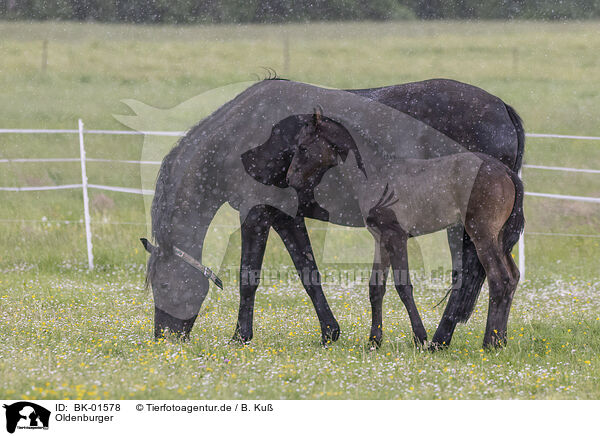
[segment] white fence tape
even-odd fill
[[[87,194],[87,188],[104,190],[142,195],[153,195],[155,191],[140,189],[91,184],[87,183],[85,166],[86,162],[106,162],[151,165],[160,165],[162,162],[154,161],[120,160],[85,157],[84,134],[123,135],[140,135],[178,137],[184,136],[186,132],[170,131],[132,131],[110,130],[83,130],[83,122],[79,120],[78,129],[0,129],[0,134],[78,134],[80,142],[80,158],[28,158],[0,159],[0,163],[67,162],[80,162],[82,171],[82,184],[34,187],[0,187],[0,191],[24,192],[29,191],[45,191],[67,189],[83,189],[84,210],[89,267],[93,269],[92,237],[90,225],[91,221],[89,213],[89,200]],[[526,191],[524,195],[566,200],[600,203],[600,198],[543,193],[531,192]],[[595,174],[600,174],[600,170],[525,164],[523,168]],[[526,137],[537,138],[549,138],[583,140],[600,140],[600,136],[587,136],[537,133],[527,133]],[[524,236],[519,239],[519,265],[523,278],[525,270],[525,257]],[[588,235],[580,234],[527,232],[526,234],[550,236],[549,235],[575,237],[600,237],[600,235]],[[129,224],[142,225],[146,223],[113,223],[99,222],[93,224]],[[0,220],[5,222],[14,220]]]
[[[154,195],[154,190],[148,190],[132,188],[116,187],[112,186],[89,184],[88,187],[92,188],[110,191],[119,192],[138,194],[145,195]]]
[[[47,162],[80,162],[80,158],[11,158],[9,159],[0,159],[0,163],[26,163]]]
[[[600,170],[588,169],[572,168],[568,167],[548,166],[525,164],[522,167],[526,168],[546,170],[562,171],[567,172],[577,172],[581,173],[600,174]]]
[[[108,130],[83,130],[83,134],[93,134],[116,135],[140,135],[163,136],[181,137],[185,135],[186,132],[176,131],[130,131]],[[79,134],[79,129],[0,129],[0,134],[4,133],[5,134]]]
[[[31,191],[43,191],[56,190],[67,189],[82,188],[83,184],[70,184],[68,185],[47,186],[35,187],[0,187],[0,191],[12,191],[16,192]]]
[[[525,137],[540,138],[553,138],[564,139],[587,140],[600,140],[600,136],[586,136],[570,135],[554,134],[532,133],[526,133]]]
[[[543,236],[547,236],[568,237],[573,237],[594,238],[600,238],[600,234],[589,234],[567,233],[557,233],[535,232],[526,232],[526,234],[530,235]]]
[[[164,136],[168,136],[179,137],[184,136],[186,132],[180,131],[132,131],[110,130],[96,130],[84,130],[83,134],[97,134],[120,135],[141,135]],[[11,134],[34,134],[38,133],[51,134],[76,134],[80,131],[76,129],[0,129],[0,134],[4,133]],[[526,133],[524,136],[534,138],[551,138],[564,139],[587,140],[600,140],[600,136],[591,136],[569,135],[557,134],[535,133]]]
[[[7,159],[0,159],[0,163],[53,163],[76,162],[80,162],[80,158],[9,158]],[[118,163],[145,164],[155,165],[159,165],[162,163],[159,161],[149,161],[127,160],[120,160],[100,158],[86,158],[86,162],[95,162]]]
[[[528,192],[526,190],[525,195],[540,197],[559,199],[586,202],[600,203],[600,198],[594,197],[575,196],[555,194]]]

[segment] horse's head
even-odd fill
[[[354,152],[356,161],[359,168],[366,176],[366,172],[357,146],[351,135],[343,125],[323,115],[321,109],[317,108],[311,116],[303,116],[309,120],[303,126],[296,137],[296,145],[286,177],[287,184],[299,191],[314,189],[320,182],[326,171],[346,160],[350,151]]]
[[[286,176],[296,145],[296,138],[298,133],[301,128],[308,120],[311,116],[296,115],[292,115],[280,121],[272,127],[270,137],[262,144],[242,154],[242,162],[247,173],[255,179],[263,184],[276,186],[280,188],[287,188]]]
[[[187,339],[209,289],[209,277],[222,289],[222,283],[211,270],[203,266],[189,254],[174,246],[169,250],[152,245],[146,238],[141,239],[143,246],[149,253],[147,282],[152,288],[155,306],[155,338],[163,337],[166,331],[176,336]]]

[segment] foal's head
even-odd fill
[[[353,151],[359,168],[366,176],[366,172],[357,145],[346,128],[336,121],[322,115],[321,109],[317,108],[309,121],[304,124],[297,136],[297,144],[286,178],[288,185],[300,191],[313,189],[319,184],[326,171],[340,163],[345,161],[350,151]]]

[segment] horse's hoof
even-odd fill
[[[416,348],[421,351],[427,351],[429,348],[429,341],[427,341],[426,339],[422,341],[416,341],[415,344]]]
[[[370,351],[374,351],[380,348],[381,346],[381,338],[378,338],[374,336],[373,336],[369,338],[369,347]]]
[[[230,343],[243,346],[249,344],[252,338],[252,336],[246,337],[242,336],[239,332],[236,331],[231,339]]]
[[[322,330],[322,341],[323,345],[326,345],[334,342],[338,340],[340,335],[340,328],[338,324],[337,323],[335,324],[329,327],[329,325]]]
[[[428,345],[426,349],[431,352],[436,352],[446,350],[449,346],[449,344],[445,343],[440,343],[431,341]]]
[[[413,341],[416,348],[427,348],[428,344],[427,338],[426,336],[423,338],[419,338],[415,336],[413,336]]]
[[[506,345],[506,340],[496,339],[498,338],[494,338],[491,340],[484,340],[482,348],[487,351],[492,351],[497,349],[504,348]]]

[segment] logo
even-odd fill
[[[22,401],[7,405],[2,405],[6,410],[6,428],[9,433],[14,433],[16,429],[48,429],[51,412],[43,407],[31,402]]]

